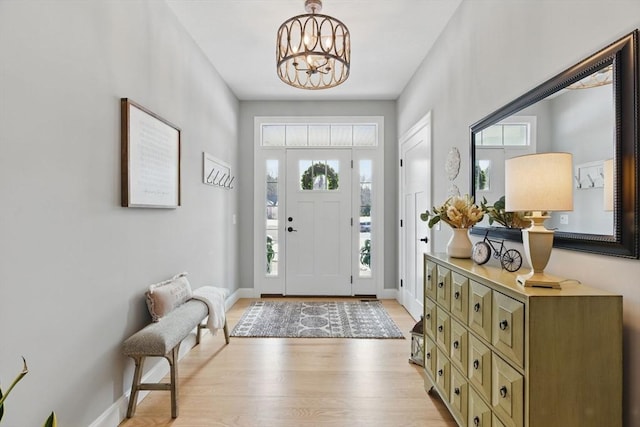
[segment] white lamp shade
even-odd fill
[[[572,155],[568,153],[541,153],[514,157],[505,161],[505,210],[510,212],[527,211],[568,211],[573,210],[573,176]]]
[[[609,159],[604,161],[603,168],[603,191],[604,211],[613,211],[613,195],[614,191],[613,172],[613,159]]]

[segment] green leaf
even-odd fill
[[[433,217],[432,217],[428,224],[429,227],[431,228],[440,221],[440,216],[435,216]]]
[[[0,404],[0,421],[2,420],[4,413],[4,404]],[[0,399],[5,400],[3,399],[2,398],[2,391],[0,388]]]
[[[26,360],[22,356],[23,362],[23,369],[16,377],[12,383],[9,387],[7,391],[4,395],[0,397],[0,407],[3,407],[4,402],[12,390],[15,386],[28,372],[27,363],[26,365]]]
[[[52,412],[43,425],[43,427],[57,427],[57,420],[56,416],[54,412]]]

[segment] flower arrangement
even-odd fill
[[[453,196],[449,198],[439,207],[433,207],[431,212],[427,210],[419,216],[424,221],[428,221],[428,226],[431,228],[440,221],[444,221],[453,228],[470,228],[478,222],[482,220],[484,213],[481,208],[474,204],[473,197],[467,194],[464,196]]]
[[[486,198],[483,198],[483,202],[481,204],[481,208],[484,213],[486,213],[489,219],[489,226],[496,222],[507,228],[515,228],[520,229],[529,227],[531,222],[530,220],[525,218],[526,213],[520,212],[507,212],[505,209],[505,196],[501,196],[492,206],[487,204]]]

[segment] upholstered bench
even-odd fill
[[[148,325],[125,340],[123,344],[123,354],[134,359],[135,368],[127,414],[127,418],[132,418],[136,409],[139,390],[162,390],[171,392],[171,418],[176,418],[178,414],[178,360],[180,343],[196,328],[196,345],[200,343],[201,332],[202,328],[218,329],[214,326],[223,327],[226,345],[229,343],[229,333],[224,313],[211,313],[212,308],[217,307],[205,296],[210,296],[212,290],[223,298],[227,294],[225,289],[222,293],[220,288],[207,287],[196,290],[195,295],[191,292],[190,287],[183,274],[160,284],[152,285],[147,293],[147,301],[154,322]],[[170,379],[168,383],[141,383],[144,362],[146,357],[163,357],[168,361],[170,369]],[[175,297],[184,290],[185,285],[189,289],[176,299]],[[167,305],[167,295],[174,299]],[[202,323],[206,317],[210,318],[207,323]],[[212,322],[213,318],[217,319],[218,325]],[[157,311],[163,303],[162,312]],[[221,311],[225,311],[223,302]],[[198,295],[199,290],[204,290]]]

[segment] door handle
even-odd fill
[[[290,227],[287,228],[287,231],[290,232],[297,232],[297,230],[290,226]]]
[[[423,237],[425,238],[418,239],[421,241],[425,243],[428,243],[428,236]]]

